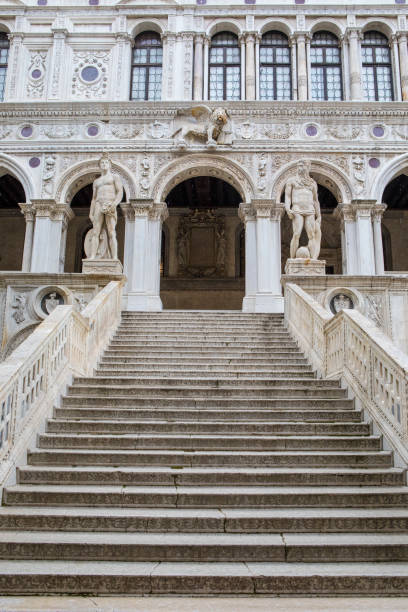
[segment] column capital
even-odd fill
[[[115,36],[116,41],[120,42],[124,42],[128,43],[133,44],[134,40],[134,39],[129,33],[125,32],[117,32],[116,31]]]
[[[25,220],[28,221],[33,221],[35,217],[35,212],[36,212],[32,204],[30,203],[20,203],[18,204],[21,210],[22,214],[24,214]]]
[[[241,203],[239,206],[238,211],[238,215],[242,222],[245,224],[249,221],[254,221],[256,218],[256,214],[251,204],[247,203]]]
[[[149,199],[130,199],[129,203],[125,203],[120,205],[123,212],[128,220],[133,220],[136,218],[144,217],[148,217],[153,207],[153,200]]]
[[[150,210],[149,211],[149,218],[153,220],[158,220],[162,222],[164,222],[168,217],[169,216],[167,204],[165,203],[160,203],[158,204],[154,204]]]
[[[298,42],[302,42],[306,43],[306,42],[311,40],[312,37],[310,32],[308,31],[295,31],[292,36],[293,39],[298,43]]]
[[[163,42],[167,42],[170,40],[174,42],[176,39],[177,35],[175,32],[171,32],[167,30],[161,34],[161,39]]]
[[[355,207],[351,204],[339,203],[337,207],[335,208],[333,213],[335,218],[339,219],[343,225],[344,222],[350,222],[355,221],[356,217],[355,211]]]
[[[356,217],[371,217],[372,214],[377,205],[378,205],[376,200],[364,199],[357,199],[352,201],[352,205],[355,209]]]
[[[348,42],[352,39],[356,39],[360,42],[363,38],[362,30],[358,27],[353,27],[355,26],[351,27],[347,27],[344,34],[344,39]]]
[[[387,208],[387,205],[383,203],[379,204],[376,204],[373,208],[372,212],[373,220],[377,221],[381,221],[382,217],[384,213]]]
[[[195,33],[194,34],[194,43],[203,44],[206,37],[206,34],[203,32],[197,32]]]
[[[69,221],[75,217],[75,215],[70,205],[65,203],[56,203],[51,213],[51,219],[57,221],[62,221],[65,226]]]
[[[241,35],[242,38],[246,43],[255,42],[258,35],[258,32],[254,31],[243,31]]]
[[[397,41],[403,43],[403,42],[407,42],[408,38],[408,31],[404,31],[400,30],[395,33],[395,35],[397,39]]]
[[[274,220],[280,220],[283,214],[284,210],[284,204],[270,199],[252,199],[252,206],[256,214],[256,218],[268,218]]]

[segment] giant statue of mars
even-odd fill
[[[320,251],[321,239],[321,214],[317,191],[317,183],[309,176],[310,168],[310,163],[302,160],[297,164],[297,173],[287,182],[285,190],[285,208],[289,218],[292,220],[293,234],[290,246],[290,257],[293,259],[297,257],[309,257],[314,260],[318,259]],[[299,241],[304,226],[308,239],[308,247],[299,247]]]
[[[116,260],[118,251],[116,234],[117,212],[117,207],[122,199],[123,191],[123,185],[120,178],[112,174],[111,169],[111,163],[109,157],[104,154],[99,161],[99,166],[102,174],[93,183],[93,193],[89,216],[93,226],[91,246],[89,259],[96,259],[98,255],[99,244],[106,225],[110,255],[110,258]]]

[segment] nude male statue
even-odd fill
[[[299,241],[304,226],[308,237],[308,248],[311,259],[317,259],[320,251],[321,237],[321,215],[317,192],[317,183],[309,176],[310,168],[310,163],[306,161],[300,161],[297,166],[297,174],[292,178],[288,182],[285,189],[285,208],[289,218],[292,220],[293,234],[290,246],[290,257],[295,259],[299,245]]]
[[[122,198],[123,192],[123,185],[120,178],[112,175],[111,168],[111,163],[108,155],[103,155],[99,161],[99,165],[102,175],[93,182],[93,193],[89,216],[93,226],[93,233],[91,245],[91,253],[89,259],[95,259],[97,255],[101,233],[105,222],[108,237],[109,248],[112,259],[117,259],[117,242],[116,233],[117,213],[116,209]]]

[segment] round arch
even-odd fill
[[[7,24],[3,21],[0,21],[0,32],[9,34],[12,33],[12,29],[11,29],[9,24]]]
[[[344,173],[335,166],[325,161],[321,160],[311,159],[311,174],[318,183],[330,190],[339,203],[350,203],[352,199],[352,189],[348,179]],[[271,197],[275,202],[280,203],[282,192],[288,180],[293,174],[297,165],[300,160],[297,160],[284,166],[274,180]]]
[[[0,154],[0,176],[7,174],[11,175],[20,182],[25,192],[26,202],[35,196],[34,186],[31,178],[27,172],[9,156],[4,154]]]
[[[210,38],[219,33],[224,31],[233,33],[238,36],[240,36],[242,32],[242,29],[239,22],[235,20],[231,19],[232,20],[218,20],[209,25],[205,34],[210,37]]]
[[[401,174],[408,174],[408,153],[404,153],[403,155],[397,157],[390,161],[378,175],[373,182],[370,194],[370,199],[374,199],[381,204],[384,191],[388,184],[395,178]]]
[[[238,191],[244,202],[250,202],[256,192],[252,180],[249,176],[236,162],[215,156],[211,155],[192,155],[190,156],[181,158],[171,162],[161,170],[153,186],[152,193],[152,197],[155,203],[159,203],[164,202],[170,190],[183,181],[190,178],[198,176],[211,176],[222,179],[231,185]]]
[[[57,202],[67,203],[70,204],[72,198],[81,188],[90,183],[100,174],[99,163],[99,158],[81,162],[68,169],[61,177],[57,186],[55,195]],[[132,176],[129,170],[114,160],[111,160],[113,173],[119,175],[122,179],[127,199],[136,198],[136,187]]]
[[[390,40],[392,36],[395,32],[391,24],[385,20],[383,21],[369,21],[365,24],[363,26],[361,30],[363,34],[370,31],[378,31],[384,35]]]
[[[142,20],[138,21],[131,31],[130,36],[134,38],[143,32],[152,31],[156,32],[162,36],[165,29],[163,25],[159,20],[155,19],[151,19],[149,20]]]
[[[340,40],[344,33],[339,26],[337,22],[329,20],[318,20],[314,22],[310,30],[312,36],[320,31],[327,31],[331,33],[336,36]]]
[[[263,35],[270,31],[276,31],[280,32],[284,34],[289,38],[293,33],[293,32],[289,24],[285,21],[268,20],[261,25],[260,30],[260,34]]]

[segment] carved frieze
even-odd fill
[[[108,69],[110,61],[111,52],[107,50],[99,51],[75,51],[73,60],[74,62],[74,70],[72,78],[72,95],[75,97],[93,99],[100,99],[106,97],[108,88]]]
[[[288,124],[268,124],[263,126],[263,134],[268,138],[275,140],[283,140],[288,139],[295,134],[296,130],[295,126]]]
[[[110,127],[112,135],[119,139],[132,139],[141,134],[142,130],[142,126],[138,125],[128,124],[117,124]]]
[[[26,88],[26,93],[28,98],[42,98],[45,90],[46,65],[47,51],[32,51],[30,55],[30,63],[28,71],[28,78]]]

